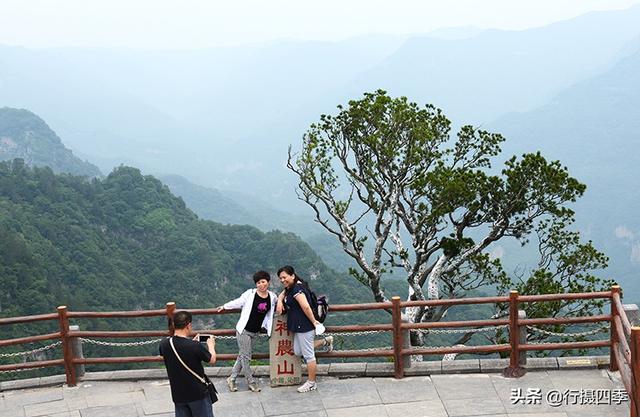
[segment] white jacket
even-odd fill
[[[242,333],[248,322],[253,304],[254,297],[257,289],[253,288],[246,291],[239,297],[226,303],[223,305],[224,309],[234,309],[241,308],[241,314],[236,326],[237,333]],[[273,317],[275,311],[277,299],[276,295],[272,291],[268,291],[271,302],[271,307],[264,319],[261,327],[266,328],[269,337],[271,334]]]

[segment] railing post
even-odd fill
[[[631,362],[630,366],[631,374],[631,384],[630,401],[631,417],[640,417],[640,411],[638,407],[640,403],[640,339],[640,327],[632,327],[631,332],[630,344],[631,356]]]
[[[614,321],[615,317],[620,315],[620,312],[618,310],[614,301],[615,295],[620,296],[620,286],[614,284],[611,289],[612,294],[611,301],[611,311],[610,334],[610,366],[609,368],[611,372],[618,371],[618,367],[616,357],[618,353],[614,347],[617,340],[619,336],[617,333],[616,328]]]
[[[517,378],[523,376],[526,372],[525,368],[520,367],[519,360],[520,362],[520,350],[519,346],[520,344],[519,340],[520,336],[519,327],[518,291],[512,290],[509,297],[509,318],[510,322],[509,329],[509,336],[511,348],[510,355],[510,366],[503,371],[503,376],[510,378]]]
[[[82,345],[82,341],[77,337],[70,337],[70,344],[73,356],[73,358],[78,359],[82,359],[84,358]],[[77,364],[74,366],[77,378],[81,378],[85,373],[85,364]],[[80,326],[78,325],[69,325],[69,331],[80,331]]]
[[[176,309],[176,305],[175,302],[170,302],[166,303],[166,312],[168,323],[168,328],[171,336],[175,335],[174,334],[175,329],[173,319],[174,314]]]
[[[400,300],[400,296],[394,296],[392,299],[393,344],[394,356],[394,375],[396,379],[400,379],[404,377],[403,357],[402,353],[403,345],[403,336],[401,326],[402,321],[401,317]]]
[[[527,340],[527,326],[519,326],[519,344],[526,344]],[[522,366],[526,365],[527,359],[527,351],[519,351],[519,357],[518,364]],[[527,319],[525,310],[518,310],[518,316],[519,320]]]
[[[402,334],[402,349],[409,349],[411,345],[410,344],[410,330],[408,329],[401,330]],[[411,367],[411,355],[402,355],[403,373],[406,369]],[[405,320],[402,320],[401,323],[409,323]]]
[[[59,323],[61,335],[63,350],[64,365],[65,369],[67,386],[72,387],[76,385],[76,378],[75,367],[73,363],[73,354],[69,338],[69,322],[67,314],[67,306],[59,306],[57,309],[59,317]]]

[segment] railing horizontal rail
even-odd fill
[[[518,297],[518,301],[522,303],[527,302],[535,302],[554,301],[567,300],[588,299],[611,298],[613,292],[609,291],[604,292],[582,293],[547,294],[535,295],[522,295]]]
[[[496,326],[500,326],[504,325],[509,324],[509,319],[499,319],[497,320],[483,320],[461,321],[439,322],[415,323],[402,323],[401,328],[404,329],[420,329],[441,328],[452,327],[456,328],[465,327]]]
[[[203,330],[194,330],[189,336],[193,337],[197,334],[209,334],[215,336],[235,336],[236,334],[236,330],[234,329],[214,329],[212,330],[207,329]]]
[[[374,310],[390,309],[392,307],[392,303],[386,302],[381,303],[374,303],[352,304],[332,304],[330,307],[331,312],[346,312],[351,311]],[[224,310],[220,312],[215,308],[211,309],[185,309],[194,315],[226,314],[236,313],[241,311],[238,309],[228,310]]]
[[[632,387],[631,376],[631,370],[629,366],[623,359],[620,355],[615,355],[616,364],[618,368],[621,379],[625,388],[627,392],[631,392]],[[619,352],[620,345],[617,340],[612,348]]]
[[[370,349],[368,350],[346,350],[327,352],[316,352],[315,356],[320,357],[350,358],[359,357],[392,357],[395,352],[391,349]]]
[[[523,344],[519,345],[521,350],[526,351],[556,350],[575,349],[591,348],[610,347],[612,343],[608,340],[603,340],[599,341],[570,342],[545,343],[535,344]]]
[[[57,333],[52,333],[40,335],[31,336],[19,338],[9,339],[0,340],[0,347],[22,344],[30,343],[61,338],[61,332],[55,332]]]
[[[333,312],[358,311],[367,310],[373,310],[392,309],[392,303],[388,302],[382,302],[380,303],[374,303],[352,304],[338,304],[330,306],[330,311]]]
[[[23,363],[4,365],[0,365],[0,371],[11,371],[16,370],[36,368],[56,366],[64,366],[64,359],[55,359],[57,360],[36,361]]]
[[[89,337],[108,338],[122,338],[145,337],[156,337],[169,336],[171,333],[167,330],[161,331],[158,330],[154,331],[69,331],[69,337],[81,337],[85,338]]]
[[[117,317],[126,318],[149,317],[166,316],[166,309],[161,310],[146,310],[122,311],[100,312],[77,312],[69,311],[66,315],[70,318],[119,318]]]
[[[233,309],[218,311],[218,309],[216,308],[209,308],[207,309],[184,309],[184,311],[188,311],[189,312],[193,315],[210,315],[227,314],[238,313],[242,310],[238,309]]]
[[[81,358],[77,358],[73,359],[73,363],[76,364],[88,365],[89,364],[115,364],[134,363],[157,362],[162,362],[163,358],[160,356],[133,356],[131,357],[103,357]]]
[[[631,325],[625,313],[620,315],[622,321],[621,323],[624,331],[624,335],[629,336],[631,335]],[[619,293],[614,293],[612,298],[617,310],[621,312],[624,311],[624,308],[621,301]]]
[[[632,364],[631,358],[631,354],[630,347],[625,336],[618,338],[616,342],[618,343],[621,349],[621,353],[622,353],[627,364]],[[621,324],[620,316],[615,316],[614,321],[614,325],[616,329],[617,334],[623,335],[622,322]]]
[[[74,364],[82,364],[86,365],[95,364],[119,364],[126,363],[149,362],[162,362],[163,360],[161,356],[133,356],[131,357],[104,357],[82,358],[75,358],[73,361]],[[217,354],[217,360],[225,361],[228,360],[233,360],[237,359],[238,354]],[[269,354],[265,353],[254,353],[252,356],[253,359],[269,359]]]
[[[432,354],[467,353],[491,353],[506,352],[511,350],[511,346],[508,344],[502,344],[500,345],[464,346],[456,347],[447,347],[425,348],[414,348],[402,349],[402,355],[428,355]]]
[[[0,325],[16,324],[48,320],[58,320],[58,314],[54,313],[44,314],[26,316],[14,317],[0,318]]]
[[[363,331],[392,331],[394,327],[390,324],[374,324],[370,325],[355,325],[333,326],[327,326],[326,329],[327,332],[336,333],[360,332]]]
[[[504,303],[509,302],[509,297],[470,297],[472,298],[452,299],[426,300],[422,301],[407,301],[399,303],[401,308],[410,307],[430,306],[453,305],[482,304],[487,304]]]
[[[517,322],[521,325],[549,325],[572,324],[590,323],[603,322],[607,322],[611,321],[611,315],[594,315],[596,316],[574,317],[565,317],[545,318],[541,318],[521,319]]]

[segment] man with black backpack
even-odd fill
[[[175,330],[174,335],[161,341],[159,351],[164,360],[170,382],[172,398],[175,406],[175,417],[213,417],[212,401],[217,399],[215,389],[204,372],[202,362],[206,362],[212,365],[216,363],[215,341],[213,336],[209,336],[206,340],[206,345],[200,342],[200,334],[191,340],[190,335],[192,328],[192,314],[186,311],[179,311],[174,314],[173,321]]]

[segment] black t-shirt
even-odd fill
[[[261,298],[257,292],[256,292],[254,297],[250,315],[247,323],[245,327],[246,330],[252,332],[260,332],[265,317],[271,307],[270,295],[268,293],[266,298]]]
[[[309,291],[304,284],[297,282],[291,290],[289,290],[284,300],[287,310],[287,327],[289,331],[302,333],[310,331],[315,328],[314,324],[309,320],[297,301],[296,296],[303,293],[309,304],[310,302],[310,295]]]
[[[169,342],[169,338],[165,338],[160,342],[159,353],[163,357],[170,383],[172,398],[174,403],[184,403],[203,399],[208,394],[203,383],[187,370],[182,365],[176,357]],[[182,360],[189,368],[200,376],[204,376],[204,370],[202,362],[209,362],[211,358],[211,354],[203,343],[182,337],[174,336],[173,341],[175,348]]]

